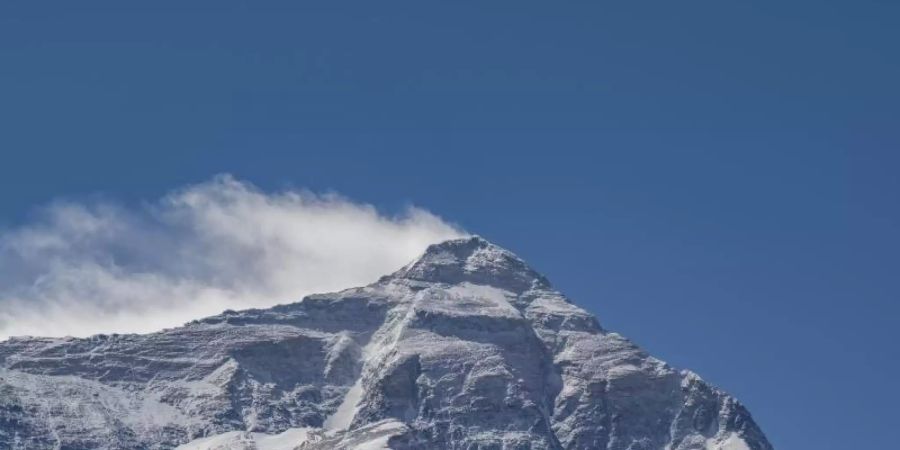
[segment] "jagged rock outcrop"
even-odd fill
[[[768,450],[772,448],[749,414],[735,399],[703,382],[696,374],[671,368],[621,336],[603,329],[594,317],[552,289],[548,281],[513,254],[475,236],[433,245],[415,262],[369,286],[304,298],[301,302],[266,309],[231,311],[153,334],[98,336],[87,338],[14,338],[0,344],[0,448],[55,449],[166,449],[189,443],[184,448],[240,448],[551,449],[665,450]]]

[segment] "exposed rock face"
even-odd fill
[[[740,403],[686,371],[678,371],[650,356],[620,335],[603,330],[594,317],[552,289],[548,281],[511,253],[476,237],[435,244],[418,260],[371,285],[332,294],[310,296],[297,303],[261,310],[231,311],[174,329],[146,335],[97,336],[86,339],[15,338],[0,344],[0,448],[57,449],[165,449],[192,442],[183,448],[264,448],[248,441],[261,433],[308,436],[277,448],[516,449],[698,450],[768,450],[772,447]],[[202,444],[219,434],[232,444]]]

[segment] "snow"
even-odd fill
[[[364,394],[363,378],[361,374],[345,395],[336,411],[326,419],[323,425],[324,429],[330,431],[342,431],[348,429],[359,408],[359,403],[362,399]],[[362,349],[363,367],[365,371],[365,366],[370,360],[376,344],[376,339],[372,338],[368,344]]]
[[[349,447],[350,450],[389,450],[390,448],[388,444],[391,437],[403,432],[408,428],[403,423],[395,420],[386,420],[386,421],[365,427],[360,430],[363,435],[373,435],[366,440],[361,442],[356,442]]]
[[[706,450],[751,450],[745,441],[735,433],[730,433],[727,438],[723,440],[719,439],[709,439],[706,443]]]
[[[383,436],[378,438],[359,444],[354,447],[354,450],[389,450],[388,442],[391,436]]]
[[[335,413],[328,417],[324,423],[325,430],[346,430],[352,421],[357,411],[359,403],[363,396],[364,392],[362,381],[362,377],[359,377],[351,388],[349,389]]]
[[[177,447],[176,450],[293,450],[298,446],[308,440],[311,428],[292,428],[277,434],[255,433],[249,433],[241,431],[228,432],[195,440]]]
[[[107,427],[112,419],[129,425],[139,433],[153,434],[173,422],[190,425],[193,420],[171,405],[163,403],[157,396],[152,394],[144,396],[126,389],[105,385],[93,380],[87,380],[72,376],[51,376],[38,375],[0,368],[0,386],[4,386],[13,391],[20,400],[46,408],[47,414],[55,422],[64,423],[70,419],[78,418],[78,425],[84,429],[98,430]],[[5,399],[0,395],[0,401]]]
[[[246,438],[246,433],[241,431],[233,431],[208,437],[197,439],[188,443],[178,446],[175,450],[242,450],[250,448],[249,439]]]
[[[331,433],[347,430],[355,417],[365,393],[364,383],[364,375],[373,361],[381,361],[390,347],[389,343],[398,340],[405,323],[409,321],[413,311],[411,307],[407,310],[397,324],[386,323],[372,335],[369,341],[362,349],[362,370],[355,382],[347,392],[337,410],[324,421],[323,428]]]
[[[497,305],[505,305],[508,301],[508,297],[513,295],[508,291],[491,286],[479,285],[467,282],[464,282],[458,285],[449,287],[446,291],[453,295],[463,298],[472,298],[486,300],[492,302]]]
[[[257,446],[257,450],[291,450],[302,443],[308,440],[311,428],[292,428],[278,434],[252,433],[253,438]]]
[[[445,315],[461,317],[474,315],[496,317],[503,317],[513,319],[521,319],[521,313],[508,302],[514,296],[511,292],[494,287],[465,282],[445,289],[424,291],[432,296],[431,301],[426,300],[419,303],[416,308],[431,310]]]

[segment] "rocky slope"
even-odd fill
[[[14,338],[0,344],[0,448],[47,449],[321,449],[473,449],[768,450],[772,448],[747,411],[736,400],[687,371],[679,371],[654,358],[618,334],[604,330],[590,314],[571,303],[515,255],[475,236],[434,245],[416,261],[371,285],[335,293],[310,296],[296,303],[260,310],[230,311],[176,328],[146,335],[101,335],[88,338]]]

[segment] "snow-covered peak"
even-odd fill
[[[392,275],[391,278],[449,284],[469,283],[492,286],[518,293],[531,289],[540,287],[545,288],[550,287],[547,279],[531,268],[520,258],[511,252],[478,236],[454,239],[429,246],[422,256],[409,265]]]
[[[601,328],[593,316],[550,287],[548,281],[512,253],[476,236],[435,244],[408,266],[372,285],[308,297],[299,302],[266,309],[230,311],[180,327],[146,335],[97,336],[86,339],[15,339],[0,343],[0,449],[90,448],[107,450],[176,448],[229,450],[260,449],[347,450],[395,449],[668,450],[773,450],[743,405],[688,371],[678,371],[646,353],[624,337]]]

